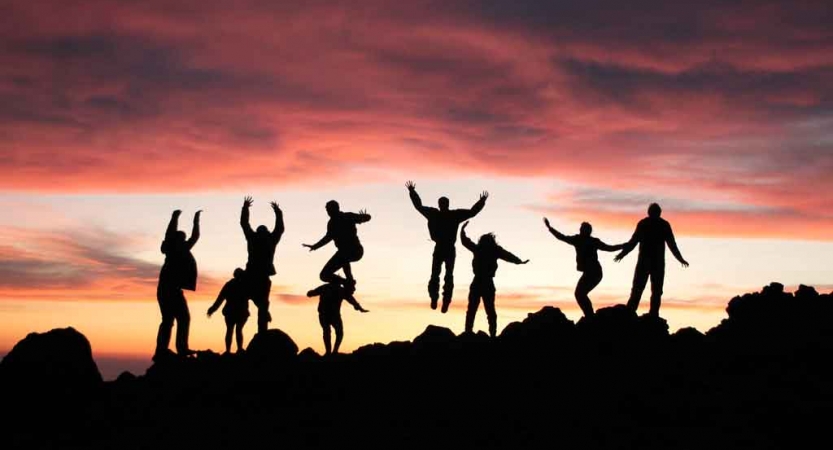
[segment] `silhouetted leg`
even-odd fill
[[[337,275],[336,272],[344,267],[347,262],[343,254],[339,249],[327,262],[320,272],[320,279],[325,282],[335,282],[344,285],[345,283],[345,279]]]
[[[476,280],[471,283],[468,299],[468,302],[465,321],[465,332],[473,332],[473,327],[476,313],[480,303],[480,290]]]
[[[497,321],[497,316],[495,306],[495,291],[493,283],[492,285],[485,289],[483,293],[483,302],[485,313],[486,311],[490,337],[496,337]]]
[[[176,328],[176,345],[177,353],[181,355],[186,356],[192,352],[190,349],[188,342],[190,325],[190,314],[185,297],[181,290],[179,290],[176,300]]]
[[[322,328],[323,339],[325,348],[325,355],[328,355],[332,353],[331,336],[330,324],[325,314],[319,313],[319,322]]]
[[[445,272],[443,290],[443,303],[441,311],[443,313],[447,312],[451,302],[454,284],[453,277],[456,255],[456,250],[452,247],[447,253],[444,261],[445,265]]]
[[[236,336],[237,352],[240,353],[243,349],[243,326],[245,325],[246,319],[244,319],[236,324]]]
[[[602,272],[597,270],[588,270],[583,273],[578,282],[575,291],[575,297],[585,317],[593,316],[594,312],[592,304],[588,294],[598,285],[602,278]]]
[[[362,257],[364,252],[363,247],[360,246],[345,253],[344,259],[346,260],[342,268],[344,272],[346,279],[344,285],[347,288],[353,290],[355,289],[356,281],[353,275],[351,263],[359,261]]]
[[[663,292],[665,267],[664,264],[658,264],[651,272],[650,276],[651,282],[651,294],[649,315],[655,317],[659,317],[659,311]]]
[[[225,353],[230,353],[230,350],[232,342],[232,338],[234,331],[235,325],[233,320],[227,317],[226,320],[225,348]]]
[[[441,248],[436,245],[432,257],[432,262],[431,273],[428,285],[428,291],[431,302],[430,304],[432,309],[436,309],[438,305],[439,293],[439,279],[443,261],[443,254]]]
[[[635,269],[631,293],[627,306],[636,314],[641,298],[642,294],[646,286],[649,275],[648,265],[638,262]]]
[[[174,320],[174,313],[171,307],[171,290],[161,287],[157,289],[157,300],[159,305],[162,318],[158,331],[155,355],[161,355],[167,351],[169,347]]]
[[[343,324],[340,316],[333,318],[332,324],[335,331],[336,339],[333,348],[333,353],[338,353],[344,334],[343,329]]]
[[[250,297],[252,301],[258,309],[258,333],[264,332],[268,329],[268,325],[271,320],[271,315],[269,311],[270,302],[269,299],[271,288],[271,279],[267,276],[261,276],[251,280],[250,288]]]

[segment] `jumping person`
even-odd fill
[[[494,278],[498,265],[498,258],[516,264],[527,264],[529,260],[523,261],[497,244],[494,234],[488,233],[481,236],[476,244],[466,235],[465,230],[469,222],[463,224],[460,238],[463,245],[474,254],[472,265],[474,276],[470,286],[466,316],[465,329],[467,333],[473,332],[474,319],[482,299],[488,322],[490,336],[495,338],[497,329],[497,317],[495,307],[495,292]]]
[[[342,212],[338,203],[334,199],[326,202],[326,210],[330,218],[328,222],[326,235],[313,245],[301,244],[312,252],[333,241],[338,250],[325,265],[320,273],[320,280],[326,282],[336,282],[353,291],[356,283],[352,273],[351,263],[359,261],[364,253],[364,249],[359,240],[357,233],[356,225],[370,221],[371,217],[363,210],[358,213]],[[340,277],[336,273],[340,268],[346,277]]]
[[[322,328],[326,354],[338,353],[339,348],[343,338],[343,324],[340,311],[342,301],[345,300],[353,306],[355,310],[362,312],[368,312],[357,301],[350,290],[337,283],[336,281],[331,281],[307,292],[307,297],[319,296],[318,312],[319,314],[319,322]],[[331,328],[335,330],[336,338],[334,346],[331,346]]]
[[[588,294],[599,284],[603,277],[602,267],[598,259],[597,250],[610,251],[617,251],[623,248],[624,244],[615,245],[611,246],[592,236],[592,227],[588,222],[583,222],[580,227],[580,234],[571,236],[565,235],[553,228],[547,218],[544,218],[544,222],[550,233],[558,239],[575,247],[577,270],[583,273],[578,282],[575,289],[575,298],[585,317],[593,316],[594,311]]]
[[[160,272],[157,290],[157,298],[162,317],[157,336],[157,343],[153,360],[157,360],[170,352],[169,348],[172,330],[175,320],[177,327],[175,345],[177,354],[181,356],[188,356],[195,353],[188,345],[190,315],[186,299],[182,290],[195,290],[197,279],[197,265],[191,250],[199,239],[200,233],[199,222],[201,211],[197,211],[194,216],[191,237],[186,239],[186,234],[182,231],[178,231],[178,220],[181,214],[181,210],[175,210],[172,214],[160,250],[166,257]]]
[[[269,298],[271,287],[270,277],[276,274],[274,263],[275,250],[285,230],[282,212],[278,204],[274,201],[270,203],[275,215],[275,224],[271,233],[265,225],[258,226],[256,231],[253,231],[249,222],[250,208],[253,202],[252,197],[246,197],[241,211],[240,221],[247,243],[248,260],[246,266],[246,287],[248,295],[258,309],[258,333],[266,330],[271,319],[269,311]]]
[[[477,215],[484,208],[489,192],[482,192],[479,199],[470,209],[449,209],[449,199],[443,196],[438,199],[438,208],[424,206],[416,190],[413,182],[407,181],[406,185],[411,200],[416,210],[426,218],[430,237],[436,243],[433,252],[431,273],[428,285],[428,291],[431,302],[430,307],[436,310],[439,297],[439,277],[444,263],[445,271],[443,290],[443,299],[441,312],[446,313],[451,302],[453,291],[453,277],[456,255],[456,245],[459,224]]]

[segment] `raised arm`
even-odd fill
[[[522,260],[518,257],[510,252],[501,247],[498,247],[498,257],[503,260],[516,264],[525,264],[529,262],[529,260]]]
[[[670,224],[669,224],[667,228],[666,237],[666,242],[670,250],[673,255],[684,267],[688,267],[689,263],[684,259],[678,247],[672,230]]]
[[[468,221],[463,224],[461,230],[461,234],[460,239],[463,246],[472,252],[476,252],[476,246],[472,240],[468,237],[465,231],[467,226],[468,226]]]
[[[427,218],[431,208],[425,207],[422,203],[421,199],[415,189],[415,184],[411,181],[406,182],[406,186],[409,192],[409,196],[414,207],[420,213]]]
[[[473,205],[471,209],[465,210],[460,210],[462,214],[461,220],[467,220],[472,218],[482,211],[485,205],[487,199],[489,195],[487,191],[484,191],[480,196],[477,202]]]
[[[240,224],[243,230],[244,234],[247,238],[251,237],[254,233],[251,227],[249,219],[250,215],[250,207],[253,201],[251,197],[247,196],[244,200],[243,206],[241,210]]]
[[[275,215],[275,225],[272,232],[273,237],[278,240],[280,239],[285,230],[284,224],[283,215],[282,211],[277,203],[273,201],[271,205]]]
[[[572,245],[574,241],[571,237],[563,234],[557,230],[553,228],[547,218],[544,218],[545,225],[551,234],[559,240]]]
[[[165,239],[172,239],[174,235],[178,229],[178,220],[181,214],[181,210],[175,210],[173,212],[168,225],[166,229],[165,235]]]
[[[190,237],[186,243],[186,247],[190,250],[196,243],[200,237],[200,217],[202,210],[198,210],[194,215],[192,232]]]

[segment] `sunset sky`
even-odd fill
[[[833,290],[833,14],[828,1],[708,1],[692,2],[591,0],[560,2],[518,0],[400,1],[42,1],[0,5],[0,356],[30,332],[71,325],[86,335],[107,379],[126,369],[140,374],[149,365],[160,316],[154,292],[163,258],[158,248],[172,210],[182,209],[181,229],[189,233],[194,211],[203,209],[202,237],[193,250],[200,269],[197,291],[186,291],[192,317],[191,347],[223,351],[224,325],[221,314],[209,319],[204,313],[234,269],[246,263],[245,241],[238,222],[244,196],[253,195],[252,224],[272,226],[271,200],[283,208],[287,230],[276,252],[277,275],[272,277],[272,326],[287,331],[300,346],[323,352],[315,300],[304,295],[319,284],[318,271],[335,250],[331,244],[311,254],[300,244],[318,241],[326,229],[325,201],[336,199],[346,211],[366,209],[373,219],[357,228],[366,253],[353,269],[358,282],[356,297],[370,312],[363,315],[344,305],[345,352],[368,343],[411,339],[433,323],[462,333],[472,255],[459,244],[454,303],[448,314],[430,310],[426,290],[432,251],[425,220],[411,206],[404,183],[412,179],[427,206],[448,195],[452,207],[470,208],[484,189],[491,193],[485,208],[468,226],[472,237],[493,231],[502,245],[530,263],[521,267],[503,262],[496,273],[498,329],[547,305],[559,306],[572,321],[581,316],[572,294],[577,278],[574,249],[546,233],[543,216],[564,233],[575,234],[583,220],[593,223],[595,235],[610,244],[626,241],[652,201],[659,202],[691,267],[683,269],[669,254],[662,313],[673,330],[691,325],[705,332],[724,318],[727,300],[777,280],[791,289],[806,283],[825,293]],[[637,253],[616,264],[611,253],[599,253],[606,276],[590,297],[597,308],[626,301]],[[257,328],[253,317],[245,328],[247,342]],[[487,329],[482,308],[475,327]],[[647,311],[648,288],[640,312]]]

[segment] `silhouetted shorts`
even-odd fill
[[[342,318],[340,314],[323,313],[319,312],[319,322],[322,328],[327,328],[331,326],[338,329],[343,326]]]
[[[332,259],[347,263],[351,262],[355,262],[359,260],[363,257],[364,251],[363,246],[352,248],[338,249]]]
[[[241,327],[247,322],[249,315],[248,311],[243,314],[232,314],[224,315],[225,319],[226,326],[240,325]]]

